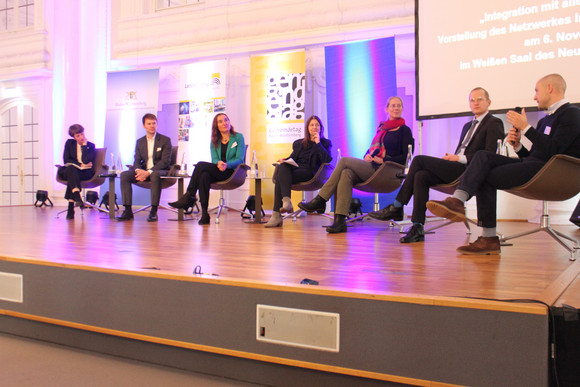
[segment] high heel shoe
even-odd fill
[[[74,207],[74,203],[70,202],[70,205],[68,206],[66,218],[68,220],[73,220],[75,215]]]
[[[73,191],[73,198],[75,202],[75,205],[80,208],[84,208],[85,206],[83,201],[80,195],[80,193],[79,191],[75,191],[74,193]]]
[[[192,195],[189,191],[185,191],[187,192],[180,198],[177,201],[168,203],[171,207],[178,209],[186,209],[190,207],[193,207],[191,203],[191,199]],[[195,196],[193,199],[193,203],[195,204]]]
[[[209,225],[210,223],[210,215],[207,213],[203,213],[201,216],[201,217],[198,222],[199,225]]]

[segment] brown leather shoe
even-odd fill
[[[501,252],[499,237],[495,236],[496,237],[479,237],[476,241],[466,245],[458,247],[456,251],[463,254],[472,255],[483,255],[500,254]]]
[[[446,218],[453,222],[463,222],[467,219],[465,215],[465,208],[464,203],[460,200],[456,198],[452,197],[448,197],[442,201],[437,201],[433,200],[427,202],[426,206],[433,214],[437,216]]]

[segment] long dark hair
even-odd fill
[[[311,140],[310,133],[308,129],[310,122],[315,119],[317,120],[320,126],[320,138],[322,139],[324,136],[324,127],[321,120],[318,116],[314,115],[312,115],[312,116],[308,118],[305,124],[305,129],[304,138],[302,141],[304,148],[308,147],[309,143]]]
[[[211,142],[213,146],[217,148],[221,141],[222,137],[222,136],[218,128],[218,117],[222,115],[227,117],[229,121],[229,117],[224,113],[218,113],[214,118],[212,123],[212,127]],[[233,126],[230,120],[230,133],[231,135],[235,135],[236,133]]]

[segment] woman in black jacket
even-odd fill
[[[69,127],[69,135],[74,138],[66,141],[63,156],[64,166],[59,168],[58,173],[60,178],[67,181],[67,187],[65,197],[68,201],[67,219],[74,219],[74,206],[85,207],[80,195],[81,187],[81,181],[85,180],[89,180],[94,176],[93,162],[95,158],[95,145],[87,140],[84,133],[84,128],[79,124],[75,124]]]
[[[321,164],[330,162],[332,160],[331,153],[331,141],[324,137],[324,127],[319,117],[315,116],[311,116],[305,123],[304,139],[296,140],[293,144],[293,151],[291,155],[284,159],[278,160],[279,164],[276,171],[274,191],[274,204],[272,216],[269,221],[265,224],[265,227],[278,227],[282,226],[283,220],[280,213],[293,212],[293,207],[290,196],[291,194],[291,185],[310,180],[318,170]]]

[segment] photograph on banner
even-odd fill
[[[227,64],[226,60],[213,61],[189,64],[181,67],[180,93],[178,125],[178,137],[179,147],[178,160],[182,163],[191,164],[200,161],[211,161],[210,148],[212,122],[215,114],[226,111],[226,72]]]

